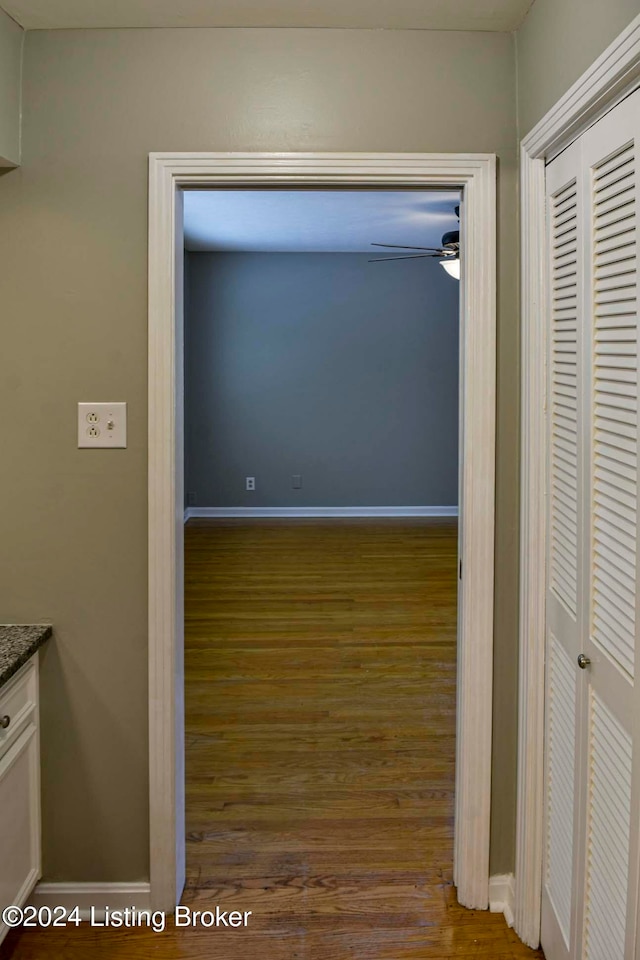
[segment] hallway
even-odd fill
[[[199,910],[251,911],[247,928],[154,932],[80,929],[38,932],[17,938],[13,960],[34,960],[50,954],[62,960],[219,957],[229,960],[449,960],[537,958],[543,955],[524,947],[498,914],[467,911],[457,906],[452,881],[453,802],[455,763],[455,690],[457,521],[412,519],[372,521],[189,521],[186,531],[187,883],[182,903]]]

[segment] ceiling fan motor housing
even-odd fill
[[[442,237],[442,247],[453,247],[454,244],[456,248],[459,246],[459,230],[453,230],[445,233]]]

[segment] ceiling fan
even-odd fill
[[[456,279],[460,280],[460,239],[459,230],[445,232],[441,241],[441,247],[423,247],[407,245],[372,243],[373,246],[406,250],[418,250],[424,252],[397,256],[374,258],[368,262],[379,262],[431,257],[440,259],[439,261],[448,274]],[[455,206],[455,213],[459,220],[459,206]]]

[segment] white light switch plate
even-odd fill
[[[126,402],[102,403],[79,402],[78,407],[78,448],[126,448],[127,442],[126,410],[127,406]]]

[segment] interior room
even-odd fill
[[[403,887],[452,889],[452,830],[455,754],[458,465],[459,281],[447,272],[458,255],[441,244],[458,240],[460,193],[455,191],[244,191],[187,191],[184,197],[185,277],[185,667],[187,864],[184,903],[204,906],[210,888],[233,887],[227,908],[241,910],[261,887],[260,925],[269,932],[275,919],[308,929],[317,950],[329,935],[339,942],[355,933],[353,918],[336,923],[335,912],[348,911],[351,888],[363,904],[382,898],[375,936],[389,937],[400,915],[424,913],[425,898],[405,899]],[[417,836],[431,852],[429,871],[413,853]],[[433,913],[441,919],[451,898],[445,895]]]
[[[640,64],[639,0],[136,0],[0,0],[0,608],[0,957],[4,960],[177,957],[286,958],[633,960],[637,955],[640,893],[640,701],[634,690],[638,655],[637,219]],[[459,251],[442,238],[459,229]]]
[[[459,264],[455,252],[441,246],[444,235],[457,236],[460,195],[454,191],[186,191],[184,196],[185,276],[185,504],[190,517],[229,516],[251,510],[280,508],[282,516],[296,516],[296,508],[356,516],[360,508],[371,508],[379,514],[455,515],[458,502],[458,282],[441,267]]]

